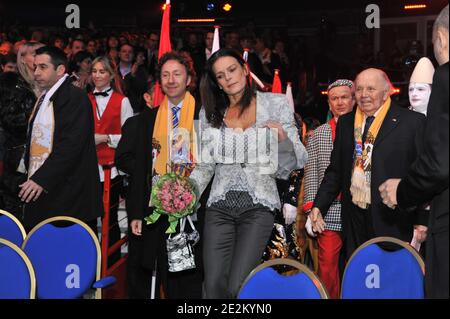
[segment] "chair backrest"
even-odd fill
[[[15,216],[10,213],[0,209],[0,237],[9,241],[20,247],[22,244],[26,235],[25,229],[20,222]]]
[[[4,239],[0,239],[0,299],[35,299],[36,280],[34,270],[29,259],[23,251],[16,244]]]
[[[100,279],[100,247],[97,238],[91,229],[84,223],[77,219],[69,217],[54,217],[44,221],[31,230],[24,242],[23,249],[30,259],[36,271],[37,283],[37,297],[44,299],[68,299],[79,298],[90,289],[94,281]],[[52,225],[56,222],[59,223],[63,222],[65,227],[57,227],[62,225]]]
[[[342,299],[424,299],[424,274],[425,270],[424,263],[421,257],[411,246],[404,242],[394,238],[386,237],[380,237],[368,241],[362,245],[354,252],[346,266],[342,282],[341,295]],[[401,246],[399,250],[391,251],[386,250],[379,246],[380,243],[389,243]]]
[[[246,279],[241,287],[238,297],[240,299],[328,299],[328,293],[319,279],[311,270],[304,265],[292,259],[275,259],[265,262],[254,269]],[[293,274],[287,274],[292,272],[291,270],[285,274],[281,274],[276,270],[280,268],[289,268],[294,269]]]

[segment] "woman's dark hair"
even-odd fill
[[[78,51],[74,56],[69,66],[69,73],[75,72],[78,73],[80,69],[80,64],[86,59],[90,59],[91,61],[94,59],[92,55],[89,52],[85,51]]]
[[[223,57],[230,57],[235,58],[242,67],[245,67],[245,62],[241,55],[234,50],[233,49],[223,48],[212,55],[206,64],[205,71],[200,83],[200,92],[203,106],[205,110],[207,120],[213,127],[218,128],[222,126],[225,111],[230,105],[230,101],[228,95],[219,87],[213,67],[217,60]],[[244,92],[239,104],[241,108],[241,114],[250,106],[252,99],[256,93],[256,87],[253,81],[251,84],[249,77],[247,80],[247,84]]]

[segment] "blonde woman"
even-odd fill
[[[22,184],[26,179],[26,175],[16,172],[23,153],[27,135],[28,121],[32,110],[41,91],[36,87],[34,79],[34,58],[36,50],[44,44],[27,42],[20,47],[17,57],[17,66],[19,73],[11,72],[6,72],[0,76],[0,131],[2,132],[4,141],[0,146],[0,166],[3,165],[3,174],[0,179],[0,208],[8,211],[20,217],[22,210],[22,203],[18,197],[19,191],[18,185]]]
[[[44,46],[44,44],[36,42],[25,42],[20,48],[17,55],[17,67],[20,74],[25,81],[31,88],[37,97],[41,94],[40,89],[35,85],[34,76],[34,63],[35,51],[39,48]]]
[[[129,101],[122,93],[120,86],[115,84],[118,83],[115,71],[107,57],[98,57],[92,63],[91,76],[95,88],[89,95],[93,112],[95,128],[95,139],[100,177],[102,184],[105,178],[104,175],[103,165],[108,165],[114,162],[115,151],[121,137],[121,128],[127,119],[133,115],[133,110]],[[121,178],[116,167],[114,165],[111,170],[110,217],[110,244],[114,243],[120,239],[120,230],[117,223],[117,216],[119,197],[121,189]],[[109,263],[116,261],[120,256],[119,252],[109,260]]]

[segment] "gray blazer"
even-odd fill
[[[277,189],[275,178],[288,179],[291,170],[303,168],[307,160],[307,152],[299,138],[292,111],[284,95],[258,92],[256,104],[256,124],[242,133],[237,133],[230,129],[223,128],[219,129],[213,128],[207,122],[204,109],[200,110],[199,137],[199,156],[197,165],[190,177],[197,184],[200,194],[204,191],[210,180],[215,175],[207,205],[209,206],[217,201],[225,199],[226,193],[231,190],[247,191],[255,204],[259,203],[271,209],[282,209]],[[278,144],[276,132],[267,129],[259,130],[268,120],[279,122],[287,134],[288,139]]]

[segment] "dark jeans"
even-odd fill
[[[259,205],[248,208],[225,209],[213,206],[206,209],[204,234],[204,259],[205,287],[204,298],[223,299],[235,298],[244,280],[249,274],[261,261],[262,256],[272,231],[274,220],[274,215],[268,208]]]

